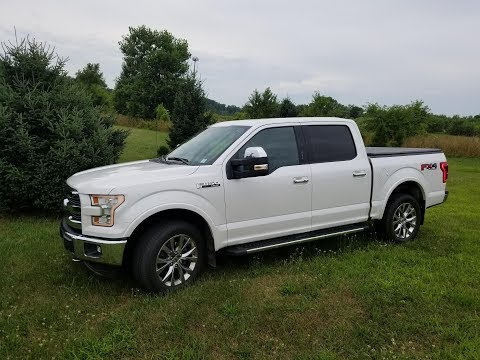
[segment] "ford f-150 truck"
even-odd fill
[[[152,291],[165,292],[180,288],[194,281],[207,263],[214,265],[216,252],[221,251],[233,255],[241,255],[365,230],[374,225],[388,240],[404,242],[415,238],[424,219],[426,209],[446,201],[447,193],[448,164],[442,150],[405,148],[366,148],[356,123],[350,120],[338,118],[287,118],[231,121],[214,124],[162,158],[101,167],[78,173],[66,180],[71,192],[63,202],[67,212],[60,229],[65,246],[77,260],[81,260],[93,271],[105,266],[128,266],[140,286]]]

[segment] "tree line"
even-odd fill
[[[187,41],[175,37],[167,31],[159,31],[140,26],[131,28],[118,44],[123,55],[122,69],[113,90],[108,88],[98,63],[89,63],[72,77],[65,70],[66,61],[47,45],[30,38],[17,39],[13,42],[3,42],[0,52],[0,208],[17,209],[32,208],[48,210],[59,210],[65,189],[65,179],[78,171],[117,162],[129,132],[114,127],[116,112],[134,117],[161,120],[169,124],[169,147],[173,148],[220,119],[234,119],[309,116],[331,116],[355,119],[364,134],[370,134],[373,145],[401,145],[407,137],[424,132],[450,133],[456,135],[478,136],[480,132],[480,116],[466,117],[435,115],[421,100],[405,105],[382,106],[376,103],[365,106],[345,105],[330,97],[315,91],[309,104],[295,104],[288,98],[281,99],[268,88],[262,91],[254,90],[243,107],[227,106],[208,99],[199,76],[189,63],[191,56]],[[165,147],[161,153],[168,153],[169,149]]]
[[[159,112],[164,119],[171,120],[169,145],[173,147],[184,141],[214,121],[235,119],[285,117],[305,117],[320,116],[348,118],[356,120],[364,131],[372,134],[372,142],[376,145],[401,145],[406,137],[426,132],[470,136],[478,136],[480,132],[480,115],[469,117],[438,115],[431,113],[430,109],[419,100],[406,105],[382,106],[378,104],[369,104],[362,106],[352,104],[344,105],[333,98],[317,91],[313,94],[310,102],[306,104],[294,104],[288,97],[280,100],[268,86],[263,92],[256,89],[251,93],[243,107],[222,104],[207,98],[197,74],[192,71],[188,63],[191,57],[187,40],[175,38],[170,32],[153,30],[144,26],[129,27],[129,32],[119,43],[123,58],[122,71],[116,82],[114,90],[109,92],[99,69],[99,64],[89,64],[76,75],[77,80],[86,84],[96,103],[108,107],[113,107],[118,113],[145,119],[159,119]]]
[[[431,133],[470,136],[480,136],[480,115],[461,117],[457,115],[451,116],[433,114],[427,105],[421,101],[417,100],[405,105],[384,106],[374,103],[362,107],[354,105],[345,105],[330,97],[317,92],[313,94],[311,101],[307,104],[295,105],[288,97],[279,101],[277,95],[272,92],[270,88],[266,88],[262,93],[255,89],[242,109],[229,119],[265,118],[282,117],[341,117],[355,120],[364,134],[371,134],[371,144],[377,146],[401,146],[406,138],[424,133]]]

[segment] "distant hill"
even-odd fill
[[[206,100],[207,102],[207,110],[211,111],[218,114],[225,115],[232,115],[241,110],[241,108],[237,106],[233,105],[226,105],[207,98]]]

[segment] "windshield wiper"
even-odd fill
[[[181,162],[186,165],[189,165],[189,160],[185,158],[177,157],[169,157],[167,158],[166,159],[166,160],[170,160],[177,161]]]

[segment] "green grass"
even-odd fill
[[[375,240],[368,234],[319,242],[305,247],[284,249],[236,259],[221,257],[217,268],[208,270],[196,284],[180,292],[166,296],[155,296],[139,290],[128,276],[115,280],[102,280],[88,273],[81,263],[71,263],[59,239],[57,219],[27,216],[16,217],[4,215],[0,220],[0,359],[37,359],[224,359],[480,359],[480,224],[478,207],[480,203],[480,159],[450,159],[449,199],[447,203],[428,210],[426,220],[416,241],[403,245],[388,244]],[[154,156],[155,146],[145,144],[153,141],[156,135],[144,130],[134,130],[122,157],[123,161]]]
[[[130,132],[127,143],[123,152],[118,162],[125,162],[143,159],[150,159],[156,157],[158,148],[162,145],[166,145],[166,141],[168,137],[168,133],[155,131],[144,129],[130,128],[118,126],[118,128],[129,130]]]

